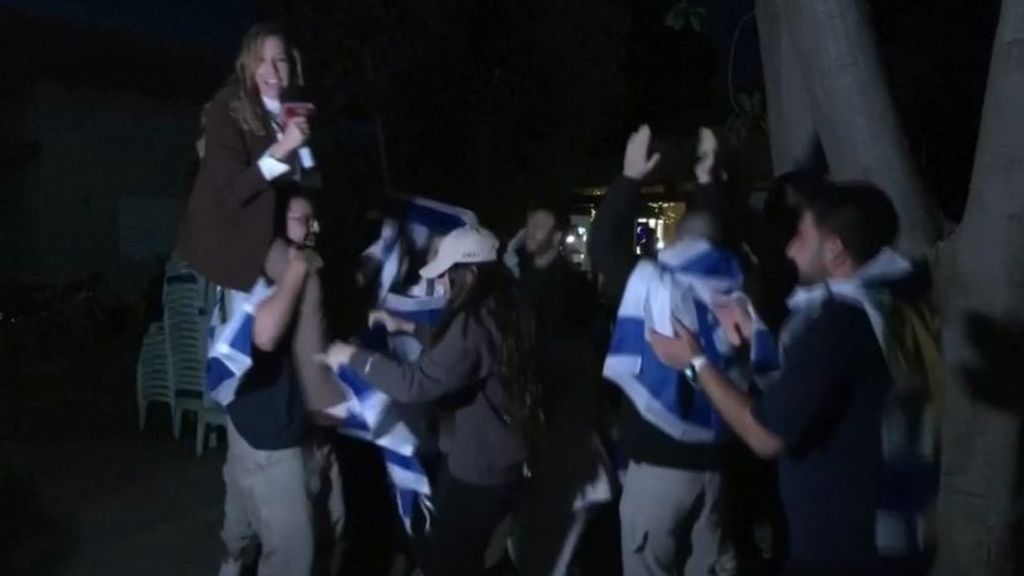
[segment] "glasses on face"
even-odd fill
[[[301,233],[304,237],[302,241],[303,245],[312,245],[316,236],[319,232],[319,224],[316,218],[310,215],[289,215],[287,219],[290,226],[294,225],[303,228]]]
[[[318,227],[318,223],[317,219],[313,216],[309,215],[290,215],[286,218],[291,222],[294,222],[301,225],[308,227],[312,229]]]

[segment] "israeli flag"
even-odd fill
[[[417,452],[424,429],[419,420],[348,367],[342,367],[337,374],[338,380],[352,399],[343,406],[339,406],[336,415],[342,418],[339,433],[375,443],[382,451],[389,477],[395,490],[398,509],[403,523],[410,534],[414,532],[413,522],[417,508],[422,512],[427,531],[432,513],[431,489],[425,469],[417,458]],[[432,326],[439,320],[446,302],[445,297],[412,297],[390,293],[385,296],[382,307],[389,312],[418,324]],[[391,355],[405,362],[414,362],[421,352],[421,346],[410,334],[383,335],[379,329],[369,331],[360,337],[360,346]]]
[[[326,411],[340,419],[339,433],[374,443],[381,449],[391,481],[395,489],[398,509],[407,530],[412,533],[416,509],[423,511],[428,530],[432,508],[430,502],[431,491],[427,475],[417,456],[420,435],[417,418],[349,369],[343,367],[336,375],[350,400]],[[411,240],[411,249],[426,250],[432,235],[443,235],[466,224],[474,224],[478,221],[471,211],[424,199],[412,198],[405,201],[401,220],[386,220],[382,227],[381,238],[363,253],[382,261],[379,307],[417,324],[432,326],[439,320],[447,300],[444,295],[434,295],[424,280],[400,295],[392,291],[403,257],[400,239],[402,228]],[[273,292],[273,286],[261,279],[249,293],[224,292],[232,298],[229,318],[222,324],[211,328],[211,344],[207,362],[207,386],[212,397],[225,407],[233,400],[240,380],[252,364],[252,327],[255,309]],[[360,336],[361,346],[410,362],[415,361],[421,350],[420,344],[410,335],[386,335],[377,330],[370,330]]]
[[[882,447],[882,475],[876,512],[875,543],[880,556],[904,557],[922,553],[926,550],[929,512],[936,498],[939,474],[939,419],[937,399],[930,394],[906,393],[894,387],[887,395],[882,407],[881,443]],[[891,293],[891,285],[913,274],[913,263],[887,247],[864,265],[852,278],[798,287],[791,295],[788,301],[792,313],[783,331],[784,346],[816,316],[816,311],[827,299],[834,298],[857,306],[865,311],[877,340],[889,363],[893,361],[893,343],[887,322],[887,311],[895,300]]]
[[[339,385],[344,387],[350,400],[326,411],[341,419],[340,433],[374,443],[381,449],[391,481],[395,489],[398,508],[406,528],[411,532],[416,509],[422,509],[429,526],[431,490],[426,472],[415,456],[420,443],[415,429],[415,420],[388,397],[346,367],[337,372]],[[237,293],[232,312],[226,323],[213,328],[213,339],[207,359],[207,386],[211,397],[225,407],[233,400],[240,381],[252,364],[252,329],[255,311],[261,302],[272,294],[274,289],[267,281],[260,280],[249,293]],[[416,298],[389,294],[383,303],[392,313],[414,321],[431,324],[438,319],[445,303],[444,298]],[[420,351],[418,344],[414,346],[405,335],[390,337],[369,330],[361,338],[363,346],[389,352],[405,361],[413,361]]]
[[[426,433],[417,415],[410,413],[349,369],[341,368],[336,377],[349,394],[351,401],[337,408],[336,415],[342,418],[339,433],[373,442],[381,449],[389,476],[395,490],[398,509],[404,525],[410,534],[414,531],[413,522],[417,508],[422,512],[428,530],[432,510],[428,477],[416,454]],[[443,236],[455,229],[478,222],[474,213],[465,209],[422,198],[412,197],[403,200],[400,214],[383,222],[380,238],[363,253],[381,262],[378,306],[394,315],[410,321],[419,326],[435,326],[440,319],[447,301],[446,295],[438,293],[428,281],[423,280],[399,293],[396,286],[403,259],[409,257],[402,250],[427,251],[431,237]],[[385,335],[379,330],[369,330],[358,338],[362,347],[387,354],[406,362],[415,362],[422,350],[422,345],[412,335],[404,334]],[[403,233],[409,242],[405,245],[400,241]]]
[[[885,348],[887,341],[887,331],[883,315],[880,310],[878,294],[885,291],[884,287],[911,274],[913,267],[910,261],[889,248],[885,248],[860,269],[854,277],[843,280],[835,280],[808,286],[800,286],[795,289],[787,300],[790,310],[796,315],[801,315],[806,311],[813,311],[830,297],[837,297],[853,303],[864,309],[869,319],[879,344]],[[792,332],[795,327],[788,321],[785,332]]]
[[[478,225],[476,215],[471,211],[458,207],[419,197],[409,197],[402,200],[400,212],[396,217],[384,219],[380,238],[364,251],[364,255],[378,260],[382,265],[379,290],[379,299],[383,300],[392,289],[400,271],[400,267],[404,254],[400,239],[403,234],[410,240],[412,250],[427,251],[431,237],[443,236],[455,229],[468,225]]]
[[[627,282],[604,367],[604,376],[623,390],[644,418],[663,432],[681,442],[702,443],[714,441],[725,433],[726,426],[703,391],[681,381],[681,374],[658,359],[647,339],[647,330],[652,329],[664,335],[674,335],[673,319],[679,322],[698,338],[709,361],[726,373],[737,365],[737,352],[728,341],[711,309],[724,299],[736,300],[747,306],[755,320],[755,332],[750,347],[750,361],[756,381],[760,384],[779,369],[778,351],[774,338],[754,312],[742,290],[743,275],[739,261],[733,253],[713,246],[701,238],[684,238],[659,253],[657,261],[643,260],[638,263]]]
[[[252,364],[252,332],[255,310],[263,300],[273,294],[273,287],[262,277],[247,294],[219,289],[220,296],[212,317],[215,320],[220,318],[228,300],[232,300],[231,315],[224,322],[212,324],[210,328],[210,342],[206,365],[206,385],[209,396],[226,408],[234,399],[240,381]]]

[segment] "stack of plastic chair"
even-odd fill
[[[167,279],[178,275],[193,276],[195,279],[196,290],[201,300],[201,306],[207,311],[213,310],[215,306],[218,290],[216,285],[210,282],[193,270],[175,251],[165,264],[165,286],[167,283]],[[189,278],[186,282],[192,282]]]
[[[162,322],[151,322],[143,338],[137,365],[136,386],[140,430],[144,429],[147,417],[148,405],[152,402],[159,402],[168,405],[172,421],[175,413],[175,395],[170,379],[165,330]]]
[[[205,388],[205,365],[207,352],[209,317],[206,305],[206,283],[195,271],[179,266],[165,274],[163,303],[167,353],[170,379],[175,394],[173,431],[176,439],[180,437],[182,420],[185,412],[192,412],[196,419],[196,454],[202,456],[210,426],[226,426],[226,415],[222,408],[209,398]],[[216,446],[216,434],[210,437],[210,447]]]

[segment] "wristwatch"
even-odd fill
[[[697,383],[699,372],[707,362],[706,356],[702,355],[693,358],[690,362],[683,370],[683,374],[691,385],[696,385]]]

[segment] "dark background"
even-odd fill
[[[329,248],[351,253],[368,227],[362,215],[389,190],[444,198],[478,210],[488,224],[505,234],[514,230],[530,197],[604,186],[618,173],[625,138],[641,121],[651,123],[658,143],[678,150],[658,178],[685,178],[692,136],[699,124],[734,127],[758,183],[771,178],[762,106],[738,114],[732,103],[762,89],[755,18],[747,18],[754,0],[690,2],[703,9],[698,30],[666,26],[672,0],[403,0],[251,0],[0,0],[0,574],[179,574],[211,571],[217,560],[220,498],[219,454],[196,459],[186,444],[170,441],[166,417],[157,411],[142,435],[135,426],[134,371],[140,337],[159,299],[159,281],[191,183],[200,107],[228,77],[241,35],[251,22],[278,18],[294,31],[323,114],[315,137],[327,152],[329,195],[320,200]],[[954,221],[961,215],[968,188],[998,0],[879,0],[872,2],[880,47],[906,134],[930,191]]]

